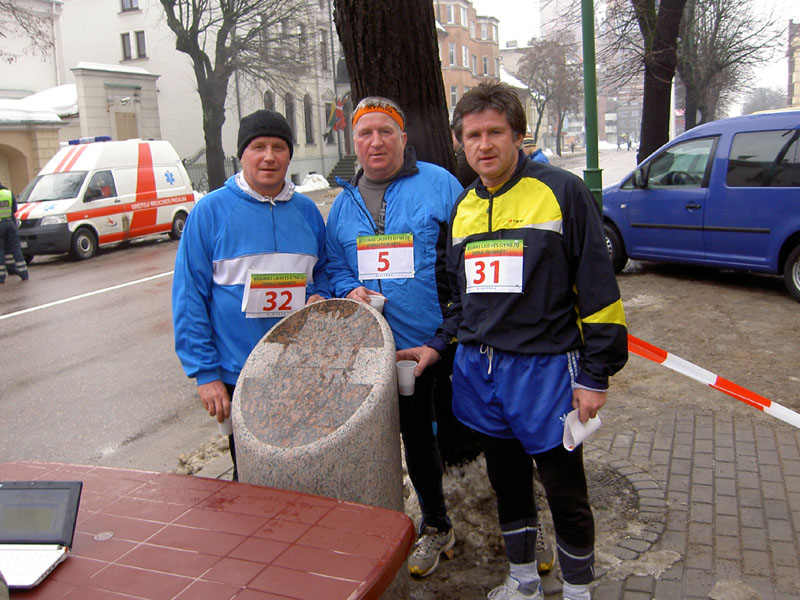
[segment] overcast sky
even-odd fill
[[[504,49],[508,40],[516,40],[522,46],[529,38],[538,36],[539,26],[538,0],[473,0],[473,4],[479,15],[493,16],[499,19],[499,29],[500,47]],[[800,24],[800,0],[756,0],[755,5],[766,14],[773,10],[782,26],[786,27],[790,18]],[[763,86],[785,88],[787,79],[787,61],[784,53],[776,53],[771,66],[759,71],[757,84]]]

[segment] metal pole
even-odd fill
[[[595,42],[593,0],[581,0],[582,19],[584,85],[585,124],[586,134],[586,168],[584,172],[584,180],[598,203],[602,206],[602,171],[599,167],[598,144],[597,84],[596,79]]]

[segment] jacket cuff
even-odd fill
[[[423,344],[435,350],[440,354],[442,354],[446,348],[448,344],[443,340],[439,338],[434,338]]]
[[[202,371],[197,373],[195,377],[197,385],[201,385],[209,383],[218,380],[222,381],[222,373],[220,369],[214,369],[216,370]]]
[[[573,388],[581,388],[596,391],[607,391],[608,387],[608,379],[607,377],[599,379],[594,378],[588,375],[585,371],[581,371],[578,375],[573,385]]]

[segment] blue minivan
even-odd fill
[[[700,125],[680,135],[656,151],[620,182],[603,189],[603,216],[607,243],[615,270],[621,271],[629,258],[701,265],[778,274],[782,275],[791,296],[800,302],[800,110],[794,109],[736,117]]]

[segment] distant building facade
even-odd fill
[[[15,89],[0,89],[0,98],[21,99],[59,85],[75,84],[77,112],[71,124],[63,113],[60,126],[50,120],[46,125],[63,142],[79,131],[81,137],[92,135],[111,135],[113,139],[158,138],[169,140],[183,159],[203,159],[204,141],[202,110],[192,65],[189,56],[175,49],[175,36],[167,26],[163,7],[158,0],[19,0],[40,12],[52,15],[54,42],[49,56],[23,56],[15,65],[0,64],[0,82],[14,82]],[[289,175],[298,183],[311,172],[327,175],[339,159],[339,146],[336,132],[331,133],[328,121],[337,98],[334,72],[340,52],[332,22],[331,0],[307,0],[310,17],[303,22],[282,24],[302,33],[308,53],[309,67],[307,75],[294,82],[289,89],[269,89],[264,85],[232,77],[226,101],[226,119],[222,129],[223,145],[226,155],[232,158],[236,153],[236,139],[240,117],[260,108],[272,108],[284,114],[293,126],[296,144]],[[23,187],[41,166],[40,160],[30,159],[21,179]],[[4,143],[0,137],[0,176],[3,171]],[[0,136],[5,124],[0,119]]]
[[[498,19],[490,16],[479,16],[469,0],[435,0],[433,4],[436,18],[443,80],[448,111],[451,116],[454,108],[460,98],[484,79],[501,79],[498,27]]]

